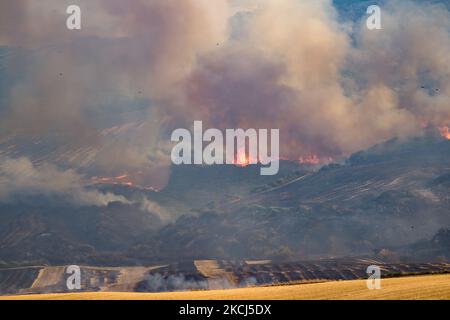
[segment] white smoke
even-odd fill
[[[83,28],[79,33],[65,30],[65,8],[72,2],[55,0],[18,0],[0,2],[0,44],[32,53],[28,68],[18,55],[13,65],[24,65],[21,76],[8,92],[7,111],[0,124],[6,135],[18,134],[26,139],[33,136],[44,136],[49,132],[61,133],[61,144],[96,148],[89,160],[96,169],[113,173],[144,169],[166,177],[169,163],[168,131],[181,126],[189,127],[193,120],[200,120],[214,128],[279,128],[281,136],[281,155],[292,159],[313,154],[322,157],[336,157],[360,150],[396,136],[405,137],[421,134],[424,125],[441,126],[450,124],[450,14],[443,5],[387,0],[382,9],[382,30],[367,30],[364,17],[358,22],[340,20],[331,0],[247,0],[242,2],[222,0],[213,1],[201,0],[121,0],[77,1],[83,12]],[[146,124],[119,136],[101,135],[104,120],[113,117],[117,124],[129,123],[130,104],[138,98],[143,101],[145,110],[137,117]],[[68,164],[78,168],[77,160]]]
[[[4,159],[0,162],[0,202],[9,202],[21,197],[32,196],[39,196],[60,197],[66,201],[78,205],[106,206],[112,202],[130,203],[125,197],[112,194],[113,193],[105,193],[95,190],[88,190],[83,185],[82,177],[71,169],[64,171],[49,163],[45,163],[38,167],[34,166],[30,160],[24,157],[15,159],[8,158]]]

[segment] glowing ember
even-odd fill
[[[156,192],[159,192],[159,189],[152,186],[146,186],[139,183],[146,179],[142,179],[143,171],[138,171],[137,173],[129,174],[124,174],[116,176],[108,177],[101,177],[95,176],[90,178],[89,182],[93,184],[113,185],[117,185],[131,187],[135,187]]]
[[[244,149],[237,151],[236,157],[233,163],[236,166],[245,167],[251,164],[256,164],[258,163],[258,159],[257,157],[255,158],[251,157],[251,155],[247,153],[245,149]]]
[[[130,177],[126,174],[124,174],[119,176],[113,177],[95,177],[91,178],[92,183],[108,184],[119,185],[123,185],[131,187],[133,186],[133,184],[130,179]]]
[[[309,156],[304,156],[299,158],[299,160],[300,164],[304,164],[315,165],[319,164],[321,162],[317,155],[307,155]]]
[[[446,126],[445,127],[441,127],[440,126],[439,131],[442,137],[444,137],[446,139],[450,140],[450,128]]]
[[[250,157],[248,156],[247,155],[245,150],[240,150],[237,154],[236,159],[234,163],[237,166],[245,167],[249,165],[250,163]]]

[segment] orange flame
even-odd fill
[[[450,140],[450,128],[447,126],[443,126],[445,127],[441,127],[440,126],[439,131],[442,137],[448,140]]]
[[[108,177],[100,176],[94,176],[89,178],[89,183],[93,184],[116,185],[131,187],[136,187],[142,189],[149,190],[155,192],[160,192],[159,188],[153,186],[147,185],[143,185],[138,181],[143,181],[142,176],[145,172],[139,171],[135,173],[125,173],[121,175]]]
[[[298,160],[300,164],[309,165],[315,165],[332,163],[335,160],[331,157],[320,157],[320,159],[317,155],[311,154],[312,155],[303,156],[298,159]]]
[[[302,164],[316,165],[320,163],[320,160],[317,155],[307,155],[309,156],[304,156],[299,158],[299,163]]]
[[[244,167],[248,166],[250,163],[250,157],[247,156],[245,149],[241,150],[239,150],[236,156],[236,158],[234,162],[234,165]]]
[[[132,187],[133,185],[132,181],[130,179],[129,175],[125,174],[122,175],[114,177],[94,177],[90,180],[94,183],[106,184],[121,185]]]

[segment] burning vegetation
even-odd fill
[[[448,140],[450,140],[450,128],[448,126],[444,126],[439,128],[439,131],[442,137]]]
[[[134,185],[129,175],[127,174],[117,176],[113,177],[92,177],[91,179],[92,183],[97,184],[106,184],[119,185],[123,185],[131,187],[135,186]]]

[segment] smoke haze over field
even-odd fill
[[[201,120],[208,126],[219,128],[279,128],[281,135],[280,151],[283,158],[297,159],[314,155],[320,158],[337,157],[351,153],[396,136],[405,137],[419,135],[425,126],[441,127],[450,124],[450,14],[444,6],[410,1],[387,1],[382,10],[382,30],[369,31],[365,26],[365,16],[357,21],[341,21],[331,0],[248,0],[244,1],[170,0],[78,0],[82,13],[82,31],[70,31],[65,28],[66,7],[74,1],[46,0],[19,0],[0,2],[0,45],[4,46],[1,56],[0,82],[6,95],[0,102],[0,130],[2,138],[46,139],[50,133],[58,137],[56,147],[70,145],[74,150],[87,149],[88,155],[63,159],[63,164],[80,171],[93,169],[101,174],[114,174],[136,170],[151,172],[146,176],[156,185],[165,183],[170,159],[169,133],[175,128],[192,126],[193,120]]]
[[[26,158],[20,158],[18,159],[4,159],[0,165],[0,201],[4,201],[12,198],[23,196],[32,196],[37,194],[51,196],[60,196],[65,198],[70,202],[77,205],[86,205],[105,206],[112,202],[130,203],[123,196],[117,196],[110,193],[103,193],[93,190],[87,190],[83,187],[82,178],[73,170],[62,171],[50,164],[45,164],[39,168],[34,167],[32,163]]]

